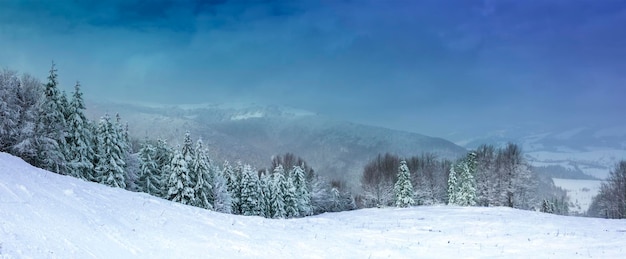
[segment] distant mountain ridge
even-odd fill
[[[232,161],[239,160],[261,168],[269,165],[272,156],[290,152],[302,157],[320,174],[344,180],[352,184],[358,183],[364,165],[378,154],[387,152],[403,156],[419,155],[425,152],[430,152],[444,158],[455,158],[466,153],[465,149],[447,140],[418,134],[336,120],[310,112],[278,106],[229,104],[177,105],[147,105],[100,103],[88,103],[87,113],[90,118],[96,119],[106,112],[119,112],[123,121],[128,121],[131,134],[140,139],[147,137],[152,139],[165,138],[174,147],[182,141],[184,132],[189,130],[193,138],[202,138],[209,147],[214,160],[221,162],[225,159]]]
[[[575,126],[538,130],[528,126],[519,126],[505,130],[496,131],[482,136],[474,136],[470,139],[458,141],[456,143],[470,149],[474,148],[481,144],[488,144],[501,145],[507,142],[517,143],[521,145],[528,161],[537,166],[558,166],[573,173],[582,172],[590,176],[603,179],[617,162],[626,158],[626,125],[612,125]],[[580,179],[579,175],[571,175],[571,177],[560,177],[572,179]]]

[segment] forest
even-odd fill
[[[445,204],[464,206],[501,206],[567,215],[569,203],[564,191],[555,187],[550,178],[539,175],[525,160],[521,149],[517,144],[510,143],[502,147],[483,145],[460,158],[452,161],[427,153],[405,158],[390,154],[381,154],[371,160],[363,169],[359,190],[349,189],[345,182],[319,176],[304,159],[289,153],[274,156],[265,170],[262,165],[251,165],[243,162],[215,161],[210,158],[206,147],[201,139],[193,139],[190,131],[184,134],[181,147],[171,147],[164,138],[138,140],[130,136],[127,123],[123,123],[119,114],[112,116],[105,113],[97,123],[86,118],[80,82],[69,96],[59,90],[57,70],[53,64],[45,84],[33,76],[6,69],[0,71],[0,151],[18,156],[34,166],[57,173],[132,191],[141,192],[177,202],[219,212],[270,218],[291,218],[360,208],[394,206],[403,207],[422,205]],[[592,216],[612,218],[626,218],[626,162],[620,162],[603,185],[588,214]]]

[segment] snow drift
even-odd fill
[[[517,257],[521,258],[558,257],[564,258],[585,257],[617,258],[626,254],[626,221],[559,216],[504,208],[451,207],[445,206],[428,207],[372,209],[326,214],[300,219],[278,220],[221,214],[175,203],[140,193],[134,193],[51,173],[28,165],[20,159],[0,152],[0,257],[69,258],[186,258],[388,258],[400,258]]]

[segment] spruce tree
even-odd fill
[[[283,166],[279,164],[274,170],[272,176],[272,183],[270,187],[270,205],[269,205],[271,209],[270,213],[272,218],[285,218],[286,216],[284,194],[283,192],[286,180],[284,176],[284,171]]]
[[[298,208],[298,198],[296,194],[296,189],[293,182],[293,178],[289,175],[286,179],[282,187],[284,196],[285,208],[285,216],[288,218],[298,217],[300,216]]]
[[[36,166],[54,172],[62,174],[66,174],[65,140],[66,124],[64,113],[64,107],[62,107],[60,94],[58,88],[56,69],[53,62],[48,78],[49,82],[45,84],[44,95],[38,114],[38,120],[35,126],[35,134],[37,138],[35,141],[36,154],[38,154],[36,161]]]
[[[448,192],[447,190],[448,198],[448,204],[451,205],[455,205],[457,200],[457,189],[458,191],[457,174],[455,168],[458,165],[454,164],[450,167],[448,181]]]
[[[125,163],[122,158],[123,156],[123,150],[119,142],[117,131],[112,123],[107,113],[101,119],[98,125],[97,142],[97,152],[96,154],[98,162],[95,169],[97,181],[104,184],[115,187],[122,188],[126,188],[125,179],[126,175],[124,169]]]
[[[170,175],[169,169],[173,156],[173,151],[168,145],[166,140],[162,139],[157,139],[155,147],[155,155],[154,159],[156,163],[156,169],[155,174],[160,175],[161,181],[161,188],[162,188],[161,192],[164,198],[168,198],[168,194],[169,190],[168,183]]]
[[[268,173],[266,169],[260,176],[259,182],[260,182],[262,197],[261,206],[263,207],[262,212],[263,210],[263,216],[267,218],[271,218],[272,216],[271,199],[271,184],[272,184],[270,175]]]
[[[157,163],[155,159],[156,155],[156,148],[146,141],[142,146],[139,152],[140,168],[139,178],[137,184],[139,191],[158,197],[163,197],[163,184],[161,176],[161,171],[156,167],[158,167]]]
[[[413,196],[414,196],[409,169],[406,163],[406,161],[402,160],[398,169],[397,180],[394,186],[395,201],[396,207],[408,207],[414,205],[414,201]]]
[[[210,161],[207,150],[205,149],[201,140],[197,141],[195,149],[193,150],[187,148],[188,140],[190,143],[189,133],[187,133],[185,139],[185,143],[183,146],[183,154],[188,153],[188,156],[194,156],[191,160],[190,177],[194,186],[194,191],[196,199],[196,203],[195,206],[211,210],[213,210],[213,206],[214,200],[212,186],[213,179],[212,175]]]
[[[174,153],[172,160],[168,168],[169,176],[167,185],[168,189],[167,198],[170,200],[184,204],[191,205],[195,203],[194,195],[194,191],[192,182],[189,176],[189,167],[182,154],[180,151],[176,150]]]
[[[8,70],[0,71],[0,152],[7,152],[11,146],[12,146],[16,143],[19,132],[20,113],[20,109],[18,96],[20,84],[16,73]]]
[[[232,199],[228,190],[227,179],[224,175],[222,170],[216,166],[211,163],[210,166],[210,170],[213,180],[211,185],[212,189],[213,209],[218,212],[227,213],[232,213]]]
[[[309,184],[306,177],[304,169],[304,165],[300,166],[294,166],[292,172],[293,181],[295,188],[297,200],[297,204],[298,210],[300,216],[306,216],[311,215],[312,211],[311,204],[311,196],[309,190]]]
[[[243,168],[241,186],[242,184],[241,195],[241,207],[242,215],[251,216],[256,216],[261,215],[261,210],[259,200],[259,182],[258,177],[256,171],[252,169],[250,165],[245,165]]]
[[[68,134],[66,139],[67,145],[67,159],[69,160],[68,169],[68,174],[81,179],[92,180],[94,179],[94,159],[95,153],[93,144],[93,136],[89,123],[84,114],[85,107],[80,89],[80,83],[76,82],[75,89],[72,99],[69,105],[67,120],[68,124]]]
[[[242,215],[241,204],[242,175],[243,167],[239,162],[236,168],[233,168],[228,161],[225,161],[223,167],[223,174],[226,178],[228,191],[231,197],[232,207],[231,205],[231,210],[233,214]]]
[[[460,175],[460,182],[458,185],[458,189],[456,197],[456,204],[462,206],[476,206],[476,183],[474,179],[474,175],[476,168],[475,152],[470,152],[465,159],[465,160],[460,163],[459,169],[461,170]]]

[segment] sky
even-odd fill
[[[520,124],[541,129],[562,125],[619,124],[624,123],[626,72],[626,1],[606,0],[479,0],[456,1],[448,0],[317,0],[193,1],[189,0],[35,1],[2,0],[0,6],[0,66],[46,78],[52,59],[56,64],[62,86],[70,92],[76,81],[80,81],[87,98],[93,100],[173,104],[243,102],[284,105],[361,123],[444,137],[455,132],[495,130]]]

